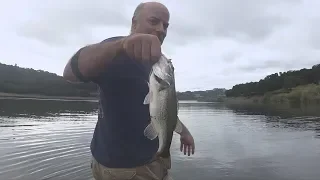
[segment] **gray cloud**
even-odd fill
[[[171,42],[177,45],[182,45],[191,41],[212,36],[218,37],[229,37],[239,41],[247,42],[262,40],[272,33],[274,29],[284,26],[290,22],[288,17],[283,17],[267,11],[268,7],[273,7],[280,3],[291,4],[299,2],[297,1],[280,0],[278,1],[246,0],[240,1],[228,0],[224,0],[209,1],[205,3],[197,3],[189,0],[177,7],[175,2],[167,2],[172,15],[172,20],[169,35]],[[21,25],[19,30],[19,34],[24,36],[38,39],[50,43],[67,43],[66,36],[77,33],[80,37],[86,30],[96,26],[129,26],[134,7],[139,2],[133,1],[129,4],[123,0],[115,1],[112,4],[111,1],[99,0],[92,3],[82,0],[78,1],[74,0],[66,1],[59,0],[55,1],[51,1],[50,6],[56,8],[36,8],[35,18]]]
[[[39,40],[49,44],[61,45],[69,42],[68,37],[73,36],[80,38],[91,39],[90,29],[97,27],[109,26],[125,26],[130,24],[130,19],[125,12],[126,8],[124,0],[111,1],[97,0],[93,3],[83,0],[67,0],[69,1],[55,0],[48,4],[48,7],[36,7],[36,11],[33,18],[26,22],[20,25],[19,29],[17,31],[19,35]],[[117,7],[120,7],[120,11]]]
[[[320,50],[320,34],[319,36],[320,30],[320,17],[317,17],[313,19],[312,20],[310,23],[309,40],[311,47],[316,49]]]
[[[294,69],[308,68],[320,61],[320,41],[318,33],[320,29],[320,13],[318,9],[320,1],[300,0],[221,0],[203,1],[199,2],[188,0],[181,2],[177,1],[161,0],[170,9],[171,17],[168,35],[162,50],[172,59],[176,69],[177,87],[178,91],[187,90],[195,90],[222,87],[229,88],[236,84],[259,80],[272,73]],[[114,1],[108,0],[97,0],[93,2],[81,0],[48,0],[46,5],[38,0],[22,1],[12,0],[0,7],[0,22],[2,26],[0,30],[0,37],[4,42],[0,49],[0,58],[2,63],[12,64],[16,63],[20,66],[46,70],[61,75],[66,62],[79,47],[102,40],[108,37],[129,34],[131,17],[135,7],[141,2],[136,0],[129,1],[121,0]]]
[[[310,68],[314,65],[318,63],[319,63],[319,59],[315,57],[311,57],[306,55],[304,56],[300,56],[289,59],[281,58],[283,59],[275,59],[261,60],[253,59],[249,61],[253,63],[240,66],[238,69],[243,71],[245,72],[249,72],[266,71],[264,70],[270,71],[270,70],[275,72],[282,71],[286,71],[287,69],[294,70],[301,69],[301,67],[306,68]]]
[[[223,59],[226,63],[230,63],[234,62],[237,58],[241,57],[241,53],[239,52],[233,51],[235,52],[229,52],[225,53],[222,57]]]
[[[241,1],[229,0],[217,0],[215,1],[209,1],[205,3],[197,3],[189,1],[185,5],[181,5],[181,10],[175,13],[173,12],[175,16],[174,24],[170,27],[175,37],[174,40],[177,44],[181,44],[201,38],[215,37],[216,38],[231,38],[237,41],[249,43],[262,41],[275,31],[275,29],[283,27],[291,23],[290,16],[280,15],[279,10],[275,10],[280,4],[284,7],[290,5],[297,5],[301,1],[295,0],[291,1],[287,0],[270,1],[258,0],[245,0]]]

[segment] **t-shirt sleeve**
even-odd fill
[[[108,77],[106,76],[111,73],[102,72],[97,76],[89,79],[91,80],[88,80],[94,83],[99,84],[104,81],[102,80]],[[104,40],[99,43],[111,42],[119,39],[123,37],[124,36],[115,36],[117,37],[112,37]],[[112,69],[112,67],[108,68],[108,69]],[[108,71],[110,70],[106,70]]]
[[[97,77],[93,78],[89,80],[94,83],[100,85],[104,85],[108,83],[106,82],[119,82],[130,81],[134,79],[138,79],[142,78],[145,79],[149,74],[150,68],[148,65],[140,63],[139,61],[133,60],[126,54],[125,53],[121,53],[117,55],[112,63],[108,65],[108,68],[104,71],[100,73]],[[119,36],[117,37],[113,37],[105,40],[100,43],[106,42],[109,42],[120,38],[123,36]]]

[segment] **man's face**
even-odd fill
[[[167,29],[169,25],[169,18],[170,16],[168,10],[163,6],[159,4],[147,4],[142,10],[140,14],[136,19],[137,20],[133,20],[133,29],[134,33],[140,33],[151,34],[157,36],[162,44],[167,34]]]

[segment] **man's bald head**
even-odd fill
[[[166,6],[158,2],[146,2],[144,3],[140,3],[136,8],[133,15],[133,18],[138,18],[140,14],[144,9],[145,7],[148,11],[148,8],[160,8],[165,9],[165,12],[166,10],[169,15],[169,11]]]
[[[158,36],[159,39],[162,43],[167,33],[167,28],[169,24],[169,20],[170,16],[169,12],[166,6],[158,2],[144,2],[146,3],[141,3],[137,6],[135,10],[132,18],[132,22],[131,33],[141,33],[152,34]]]

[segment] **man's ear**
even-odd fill
[[[132,28],[130,29],[135,30],[137,25],[137,21],[135,17],[132,17]]]

